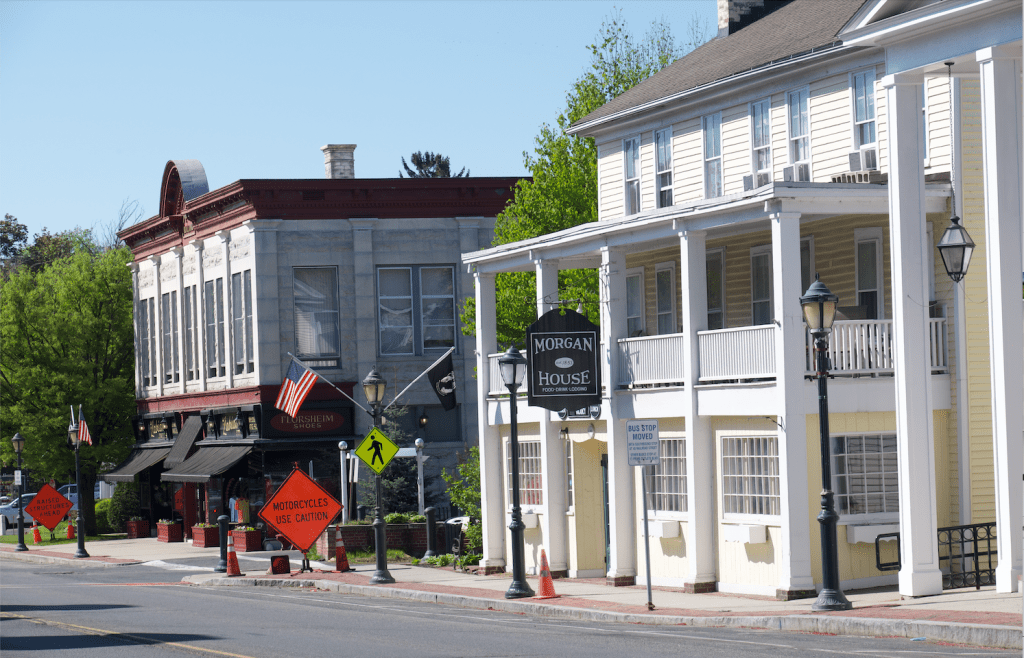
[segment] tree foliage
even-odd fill
[[[482,547],[481,491],[480,484],[480,460],[478,447],[472,447],[468,452],[459,456],[459,461],[454,474],[446,472],[442,473],[442,477],[446,483],[450,502],[464,514],[472,517],[473,522],[466,531],[470,552]]]
[[[28,250],[43,255],[37,265],[25,262],[0,283],[0,420],[7,436],[19,431],[26,440],[22,460],[38,479],[74,480],[75,455],[68,445],[67,433],[71,407],[81,406],[95,445],[81,445],[82,489],[79,494],[88,532],[95,532],[92,499],[96,474],[104,464],[115,464],[125,457],[133,441],[130,421],[135,410],[132,293],[128,264],[133,256],[126,247],[103,251],[88,240],[88,230],[52,235],[45,231]],[[10,441],[0,441],[0,461],[10,464],[16,459]]]
[[[450,158],[439,153],[426,152],[414,152],[409,159],[413,167],[411,168],[403,156],[402,163],[405,173],[399,172],[400,177],[419,178],[444,178],[469,176],[470,172],[465,168],[455,174],[451,174]]]
[[[553,124],[542,124],[532,152],[523,152],[524,163],[533,178],[517,182],[514,198],[497,219],[493,245],[507,244],[597,221],[597,151],[593,139],[565,133],[569,126],[663,68],[705,39],[708,30],[695,18],[683,47],[678,47],[668,25],[662,20],[653,22],[645,35],[637,39],[633,36],[620,12],[616,10],[602,25],[595,43],[590,44],[591,68],[573,82],[566,95],[566,105]],[[534,273],[503,273],[496,276],[497,300],[497,331],[499,344],[523,343],[526,327],[536,319],[536,289]],[[599,321],[597,275],[595,270],[561,270],[559,274],[559,299],[564,300],[581,300],[591,321]],[[475,330],[475,298],[467,298],[462,310],[463,333],[471,336]]]

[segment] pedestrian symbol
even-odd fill
[[[398,446],[394,443],[382,432],[378,428],[374,428],[364,439],[356,449],[354,453],[378,475],[391,461],[399,450]]]

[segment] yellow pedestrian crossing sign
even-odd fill
[[[375,426],[355,450],[355,454],[375,472],[379,474],[390,463],[400,448],[388,438],[388,437]]]

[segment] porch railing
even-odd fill
[[[699,365],[699,382],[704,383],[725,381],[770,378],[776,375],[775,356],[775,325],[756,326],[704,331],[698,331]]]
[[[836,321],[833,325],[827,352],[831,364],[830,373],[834,376],[852,376],[893,374],[895,366],[893,347],[893,320],[856,320]],[[946,329],[944,318],[930,318],[929,323],[929,356],[931,373],[948,372]],[[814,371],[814,360],[813,341],[808,330],[805,337],[806,351],[806,372],[811,375]]]
[[[685,343],[683,333],[657,336],[619,339],[619,379],[617,383],[620,387],[674,384],[682,384],[685,364]]]
[[[489,368],[489,391],[488,396],[493,397],[508,394],[508,390],[505,386],[502,380],[498,360],[504,353],[488,354]],[[527,393],[529,386],[529,377],[526,377],[518,390],[518,395],[522,396]]]

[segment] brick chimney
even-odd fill
[[[325,172],[327,179],[354,179],[354,151],[356,148],[356,144],[329,144],[321,148],[324,154]]]
[[[718,36],[723,37],[736,32],[788,3],[790,0],[717,0],[718,12]]]

